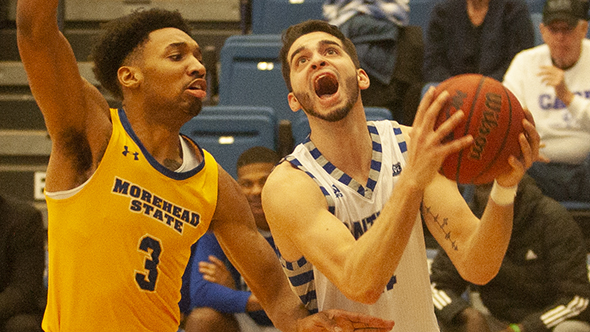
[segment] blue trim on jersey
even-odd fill
[[[372,149],[373,149],[371,165],[371,169],[377,172],[370,172],[369,177],[365,186],[360,184],[347,174],[340,170],[328,160],[324,158],[319,150],[311,140],[308,140],[303,144],[308,150],[311,155],[324,170],[338,181],[354,190],[362,196],[369,198],[376,186],[380,170],[382,165],[381,160],[382,147],[378,130],[372,122],[367,122],[367,127],[372,139]],[[300,163],[296,166],[300,168]]]
[[[131,126],[123,108],[119,108],[118,112],[121,123],[124,129],[127,133],[138,146],[140,149],[143,155],[150,164],[155,169],[164,175],[170,178],[177,180],[184,180],[190,178],[196,174],[205,167],[205,162],[204,157],[202,162],[198,166],[191,170],[184,172],[176,172],[169,169],[160,164],[147,150],[143,144],[136,135]],[[192,140],[191,140],[199,150],[202,156],[204,156],[202,149]]]
[[[403,142],[399,142],[399,144],[398,144],[402,153],[408,152],[407,151],[407,144],[404,140]]]
[[[299,286],[303,285],[314,279],[313,276],[313,271],[311,270],[293,277],[289,277],[289,279],[292,285],[296,287]]]
[[[347,185],[353,180],[349,175],[345,174],[343,174],[338,180],[342,183],[346,184]]]

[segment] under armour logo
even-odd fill
[[[341,191],[334,185],[332,185],[332,188],[337,198],[342,197],[343,197],[343,195]]]
[[[131,153],[134,157],[134,160],[139,160],[138,157],[139,153],[137,152],[133,152],[129,151],[128,146],[124,146],[124,151],[121,153],[125,156],[128,156],[126,155]]]

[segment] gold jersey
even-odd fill
[[[96,172],[78,192],[69,198],[57,199],[46,196],[48,206],[49,286],[48,303],[43,323],[44,331],[176,331],[180,322],[179,303],[183,274],[191,253],[191,245],[207,231],[217,204],[218,174],[217,163],[209,153],[203,151],[204,161],[193,170],[179,173],[168,170],[157,162],[145,149],[132,130],[123,110],[111,109],[113,131],[105,154]]]

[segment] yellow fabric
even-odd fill
[[[69,198],[57,199],[46,197],[49,211],[48,239],[49,253],[49,285],[48,304],[43,322],[44,331],[177,331],[180,318],[178,303],[180,299],[181,278],[190,256],[190,246],[206,232],[214,212],[217,200],[218,173],[217,164],[211,155],[204,151],[205,160],[196,170],[183,173],[175,173],[163,168],[145,151],[130,128],[123,111],[112,109],[113,132],[105,154],[96,172],[78,193]]]

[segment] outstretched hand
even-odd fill
[[[445,139],[464,119],[464,113],[461,111],[457,111],[437,128],[434,127],[439,114],[450,97],[448,92],[444,91],[434,98],[434,89],[432,86],[422,99],[418,108],[415,119],[409,134],[410,141],[408,145],[408,165],[405,172],[411,172],[414,176],[414,181],[419,187],[424,188],[429,184],[438,172],[447,156],[463,149],[473,143],[473,137],[470,135],[463,136],[446,143]]]
[[[385,320],[372,316],[335,309],[329,309],[299,320],[297,324],[297,332],[321,332],[326,331],[333,332],[368,331],[374,332],[385,331],[389,331],[394,327],[394,322],[389,320]]]

